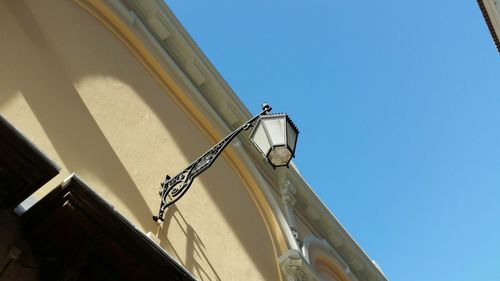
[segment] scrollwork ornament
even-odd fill
[[[161,198],[158,216],[153,216],[153,220],[157,221],[163,221],[164,211],[171,205],[180,199],[189,189],[193,181],[197,176],[210,167],[227,146],[239,133],[252,127],[255,121],[262,115],[268,114],[271,110],[270,106],[264,103],[262,107],[262,112],[252,118],[231,133],[211,148],[177,175],[172,178],[167,175],[165,179],[161,184],[161,189],[159,193]]]

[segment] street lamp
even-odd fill
[[[168,174],[161,185],[160,195],[161,199],[158,216],[153,216],[153,221],[164,221],[163,217],[165,209],[180,199],[187,191],[190,187],[194,178],[210,167],[216,159],[233,139],[241,132],[250,128],[254,127],[250,137],[251,141],[258,150],[264,157],[274,168],[288,165],[295,152],[295,147],[298,134],[298,130],[289,117],[285,114],[269,114],[272,109],[269,105],[264,103],[261,112],[253,117],[216,144],[181,172],[172,178]]]
[[[260,117],[255,125],[250,138],[252,142],[255,146],[273,167],[287,166],[294,155],[295,147],[298,134],[298,130],[289,117],[285,114],[273,114],[271,115],[265,115]]]

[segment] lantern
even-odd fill
[[[297,138],[299,131],[289,117],[285,114],[270,114],[266,115],[262,115],[255,125],[250,137],[251,140],[254,145],[273,166],[273,167],[288,166],[289,163],[292,157],[294,157]]]

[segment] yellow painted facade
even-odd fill
[[[6,0],[0,3],[0,112],[62,168],[62,173],[36,193],[35,197],[42,197],[72,173],[76,173],[119,212],[145,233],[151,232],[160,239],[160,245],[200,280],[292,280],[287,251],[312,252],[315,260],[304,266],[311,269],[309,280],[385,280],[341,226],[331,231],[338,223],[317,198],[296,171],[277,173],[258,160],[244,144],[229,147],[213,167],[197,178],[184,198],[167,210],[164,223],[159,225],[150,218],[159,206],[159,185],[166,173],[174,175],[230,131],[231,126],[246,119],[249,113],[231,91],[226,98],[204,97],[199,85],[218,82],[219,77],[196,47],[192,47],[192,58],[183,61],[170,56],[164,50],[166,39],[172,36],[193,45],[166,6],[159,1],[69,1],[65,0],[35,1]],[[329,241],[319,250],[319,244],[308,250],[300,246],[292,237],[280,187],[286,179],[296,185],[300,207],[291,206],[291,214],[297,215],[298,228],[302,237],[322,236]],[[350,262],[339,263],[328,254],[337,247],[344,247],[346,257],[359,258],[359,273],[354,274],[356,264],[349,270]],[[150,17],[145,23],[141,18],[140,13]],[[152,14],[146,7],[156,6]],[[372,274],[374,279],[363,278]]]

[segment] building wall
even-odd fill
[[[159,184],[167,172],[173,176],[213,144],[172,95],[121,40],[113,32],[76,2],[59,0],[41,1],[6,0],[0,2],[0,103],[0,112],[64,169],[61,174],[35,195],[42,196],[71,173],[75,172],[140,229],[157,234],[161,241],[161,245],[201,280],[280,280],[277,258],[279,251],[270,229],[247,186],[227,159],[222,156],[209,171],[195,181],[185,197],[166,212],[165,223],[160,227],[150,218],[159,205]]]

